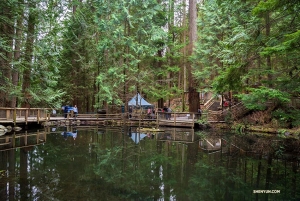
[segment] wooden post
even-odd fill
[[[16,124],[16,108],[14,108],[13,118],[14,124],[15,126]]]
[[[37,122],[39,125],[40,117],[40,109],[37,109]]]
[[[173,131],[173,139],[175,142],[176,138],[176,128],[174,126]]]
[[[194,128],[192,131],[192,142],[194,142]]]
[[[25,111],[25,122],[27,126],[28,120],[28,116],[29,112],[27,108]]]
[[[10,109],[7,109],[6,112],[6,120],[10,119]]]
[[[157,122],[156,120],[157,124],[157,129],[159,126],[159,121],[158,116],[159,118],[158,110],[156,113],[156,118]]]
[[[174,111],[174,125],[176,128],[176,113]]]
[[[192,119],[192,128],[194,128],[194,119],[195,115],[196,114],[192,113],[193,118]]]

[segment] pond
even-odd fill
[[[131,200],[137,201],[158,200],[178,200],[183,201],[210,200],[300,200],[299,146],[300,142],[296,139],[284,139],[269,135],[251,134],[244,135],[231,133],[227,131],[195,131],[191,129],[169,128],[162,128],[165,132],[150,132],[140,133],[133,127],[60,127],[56,128],[45,128],[45,130],[23,132],[15,134],[8,134],[0,137],[0,201],[17,200]]]

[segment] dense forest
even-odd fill
[[[82,112],[90,112],[108,105],[123,105],[138,92],[152,102],[157,102],[160,108],[168,99],[188,97],[188,106],[183,105],[182,110],[197,111],[200,101],[199,92],[212,92],[217,95],[229,93],[245,104],[249,109],[264,110],[265,103],[272,100],[278,107],[273,114],[284,121],[291,121],[294,127],[300,125],[300,112],[293,107],[293,103],[298,100],[300,89],[300,53],[300,0],[144,0],[0,0],[0,107],[60,107],[65,104],[76,104]]]

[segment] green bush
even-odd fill
[[[292,127],[296,127],[300,126],[300,111],[296,109],[276,109],[272,114],[273,118],[277,119],[281,125],[286,125],[286,126],[291,128]]]

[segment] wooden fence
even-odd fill
[[[155,114],[150,114],[144,113],[147,111],[142,111],[139,113],[134,113],[129,119],[129,113],[106,114],[90,113],[80,113],[76,115],[73,114],[73,111],[69,113],[65,116],[64,114],[58,114],[54,115],[51,108],[8,108],[0,107],[0,123],[15,123],[13,124],[22,123],[35,122],[39,124],[46,121],[62,121],[66,120],[75,121],[103,121],[107,120],[124,121],[150,121],[154,123],[156,122],[157,126],[165,126],[184,127],[188,127],[193,128],[195,124],[200,119],[207,119],[207,113],[202,114],[201,118],[199,113],[189,112],[158,112]]]
[[[0,107],[0,122],[5,122],[9,123],[12,122],[15,124],[19,122],[25,122],[26,124],[29,122],[35,122],[40,123],[40,121],[44,121],[47,120],[48,112],[49,108],[8,108]]]

